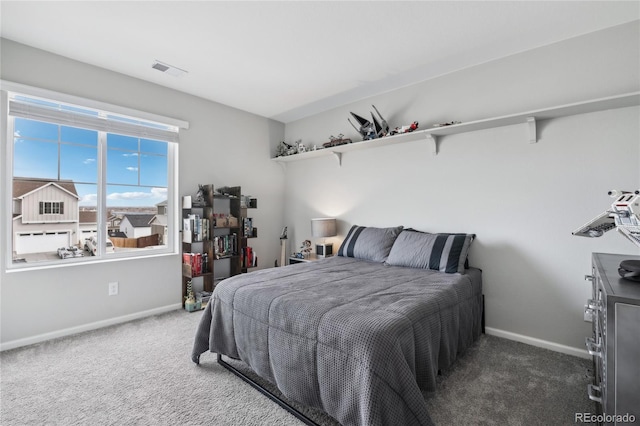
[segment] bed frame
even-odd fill
[[[217,362],[223,367],[242,379],[256,389],[261,393],[276,403],[307,425],[312,426],[320,426],[320,425],[290,404],[287,401],[276,395],[259,383],[232,365],[224,361],[222,355],[218,353],[217,356]],[[482,305],[481,330],[484,335],[485,332],[485,304],[484,295],[482,295]]]
[[[217,362],[222,366],[249,384],[263,394],[286,410],[307,425],[312,426],[319,426],[317,423],[298,410],[283,399],[277,396],[247,375],[230,364],[224,361],[221,354],[217,354]]]

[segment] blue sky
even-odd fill
[[[15,118],[14,131],[14,177],[27,177],[71,180],[75,182],[81,206],[96,206],[98,166],[97,162],[98,148],[98,132],[19,118]],[[167,195],[167,143],[150,140],[112,134],[107,134],[107,207],[126,206],[152,206],[166,199]]]

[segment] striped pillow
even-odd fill
[[[385,228],[366,227],[353,225],[345,238],[338,251],[339,256],[356,258],[378,262],[384,262],[387,258],[396,238],[401,232],[403,228],[402,226],[397,227]]]
[[[434,234],[405,230],[397,238],[391,250],[386,263],[393,266],[402,266],[434,270],[447,273],[464,273],[469,248],[476,234],[448,234],[444,233]]]

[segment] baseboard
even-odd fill
[[[122,316],[64,329],[52,332],[15,340],[3,343],[0,343],[0,352],[21,347],[43,342],[49,340],[68,336],[126,322],[168,312],[175,310],[182,309],[182,305],[178,303]]]
[[[581,349],[567,346],[539,339],[502,330],[489,327],[485,327],[485,332],[486,334],[504,338],[516,341],[534,346],[543,348],[562,353],[587,359],[592,358],[585,349]]]

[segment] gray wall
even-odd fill
[[[184,120],[190,123],[190,130],[182,131],[179,152],[179,196],[194,194],[198,183],[211,183],[216,186],[241,185],[245,194],[257,197],[259,209],[251,212],[259,231],[259,238],[252,242],[263,267],[271,266],[279,256],[279,236],[283,221],[283,193],[284,177],[281,167],[269,160],[273,148],[284,136],[284,124],[209,101],[82,63],[3,39],[1,46],[1,79],[34,86]],[[3,252],[0,276],[1,282],[0,331],[2,347],[6,348],[68,333],[178,307],[181,301],[180,255],[169,256],[29,271],[7,272]],[[107,284],[111,281],[119,281],[119,296],[108,296]],[[3,208],[0,240],[4,241],[9,235],[5,225],[7,210]],[[2,179],[2,199],[6,201],[4,163],[0,175]]]
[[[584,336],[588,335],[590,324],[583,322],[583,305],[591,291],[582,277],[590,272],[590,252],[640,253],[635,246],[613,231],[598,239],[572,237],[570,232],[609,207],[611,200],[607,195],[608,189],[640,189],[640,142],[638,106],[539,122],[537,144],[529,144],[526,124],[443,137],[436,157],[425,142],[415,142],[342,154],[342,167],[331,157],[287,163],[285,186],[286,200],[285,217],[294,251],[310,234],[310,218],[327,215],[338,217],[340,235],[333,240],[338,244],[351,225],[389,226],[402,225],[428,231],[477,233],[470,255],[470,263],[483,269],[488,332],[579,355],[584,353]],[[321,144],[340,132],[356,141],[361,140],[347,121],[350,111],[367,116],[373,103],[393,126],[419,121],[421,128],[449,120],[472,121],[640,90],[639,21],[476,66],[287,124],[285,141],[291,142],[301,138],[304,144]]]

